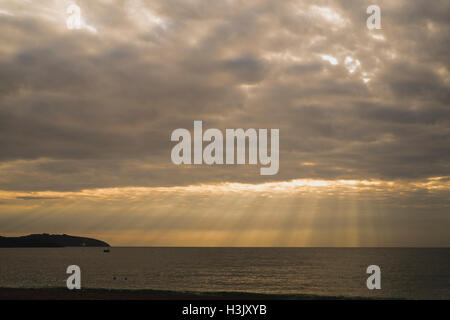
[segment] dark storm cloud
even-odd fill
[[[436,100],[446,105],[450,104],[450,87],[444,83],[443,79],[435,72],[426,66],[421,66],[409,64],[392,64],[388,70],[381,76],[380,80],[389,87],[398,99],[404,98],[411,99],[411,98],[431,101]]]
[[[219,1],[210,2],[160,1],[79,1],[86,23],[97,30],[68,31],[65,26],[65,1],[46,1],[38,3],[2,1],[1,10],[10,14],[0,14],[0,189],[19,190],[68,190],[101,187],[173,185],[225,181],[256,182],[266,181],[254,167],[175,167],[170,160],[170,133],[178,127],[192,129],[194,120],[204,120],[204,127],[231,128],[280,128],[280,173],[269,178],[279,180],[300,178],[415,179],[449,175],[450,151],[449,21],[450,13],[448,1],[380,1],[383,30],[369,31],[365,26],[369,1]],[[345,63],[346,56],[361,62],[352,73]],[[324,56],[334,57],[339,62],[333,66]],[[385,40],[372,38],[374,34],[384,36]]]
[[[18,196],[20,197],[16,197],[16,199],[23,200],[50,200],[59,199],[61,198],[55,197],[50,197],[28,196]]]

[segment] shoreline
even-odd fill
[[[359,297],[323,296],[303,294],[271,294],[257,293],[235,292],[195,292],[191,291],[185,292],[154,290],[139,290],[117,289],[99,289],[89,288],[78,290],[69,290],[66,288],[0,288],[0,300],[370,300],[370,298]]]

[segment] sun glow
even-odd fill
[[[450,180],[446,177],[433,177],[425,180],[412,182],[387,181],[375,180],[348,180],[344,179],[334,180],[308,179],[297,179],[286,181],[270,182],[257,184],[243,183],[233,183],[199,184],[183,186],[161,187],[125,187],[107,188],[87,189],[79,191],[67,192],[46,191],[26,192],[0,191],[0,199],[7,200],[52,200],[64,198],[74,198],[78,197],[102,199],[127,198],[137,198],[144,197],[149,194],[160,193],[168,194],[172,193],[201,194],[243,193],[290,194],[295,193],[314,192],[318,193],[325,192],[338,192],[380,190],[388,192],[394,188],[402,190],[409,191],[420,189],[433,190],[450,190]]]
[[[394,224],[393,229],[388,231],[390,238],[375,231],[391,220],[406,219],[415,211],[428,210],[433,206],[434,195],[450,191],[450,177],[440,176],[413,182],[345,179],[328,180],[318,179],[302,179],[254,184],[246,183],[217,183],[167,187],[128,187],[89,189],[70,192],[55,192],[51,191],[29,192],[0,191],[0,222],[6,235],[40,232],[44,230],[49,233],[74,233],[87,236],[94,235],[114,245],[195,246],[336,246],[391,245],[390,241],[402,232],[411,232],[411,225],[407,230]],[[422,199],[416,199],[417,194],[424,195]],[[442,202],[436,202],[438,208],[442,207]]]

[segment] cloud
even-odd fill
[[[19,196],[15,198],[21,200],[45,200],[60,199],[57,197],[47,197],[31,196]]]
[[[64,3],[50,1],[34,2],[2,1],[0,21],[0,150],[0,190],[79,190],[89,188],[135,186],[171,186],[198,183],[240,182],[259,183],[271,180],[312,179],[421,179],[449,175],[450,139],[448,103],[450,99],[449,56],[449,4],[445,1],[416,1],[405,6],[381,0],[383,30],[376,30],[377,38],[365,27],[365,1],[317,1],[313,7],[306,1],[249,1],[243,2],[215,1],[206,5],[196,1],[95,1],[78,1],[84,21],[97,30],[96,34],[82,30],[66,30]],[[179,127],[191,129],[194,120],[203,120],[205,127],[228,128],[280,128],[280,174],[262,178],[254,167],[176,167],[170,163],[170,132]],[[348,57],[359,64],[350,66]]]

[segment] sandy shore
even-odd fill
[[[219,299],[269,299],[275,297],[268,295],[237,293],[214,293],[210,294],[206,293],[188,293],[164,291],[142,290],[118,290],[92,289],[70,290],[63,288],[35,289],[13,288],[0,288],[0,299],[3,300],[197,300],[210,299],[214,300]]]
[[[339,299],[343,299],[343,297],[323,297],[308,295],[277,295],[235,292],[231,293],[226,292],[220,293],[205,293],[162,291],[146,290],[120,290],[92,289],[70,290],[63,288],[27,289],[23,288],[0,288],[0,300],[277,300],[281,299],[294,300]]]
[[[115,290],[93,289],[70,290],[62,288],[36,289],[8,288],[0,288],[0,300],[182,300],[211,299],[220,299],[221,295],[213,295],[186,293],[160,291],[140,290]],[[227,299],[233,299],[238,297],[225,297]]]

